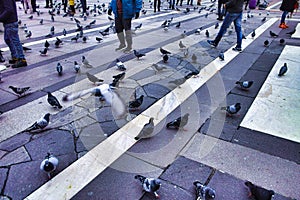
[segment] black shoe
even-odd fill
[[[222,17],[218,17],[217,20],[219,21],[223,21],[223,18]]]
[[[16,64],[18,60],[17,58],[11,58],[13,59],[9,60],[9,64]]]
[[[232,48],[233,51],[242,52],[242,49],[237,47]]]
[[[214,40],[207,40],[207,41],[211,46],[216,47],[217,47],[217,45]]]
[[[13,65],[12,64],[12,68],[15,68],[26,67],[27,65],[26,59],[19,59],[17,63]]]

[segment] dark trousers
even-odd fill
[[[11,53],[12,58],[23,59],[25,58],[23,51],[23,48],[20,41],[18,33],[18,22],[13,22],[15,23],[3,24],[4,28],[4,38],[5,42],[9,48]]]
[[[53,5],[53,1],[51,0],[46,0],[46,6],[49,7],[49,6],[52,7]]]
[[[87,4],[86,0],[80,0],[82,5],[83,13],[86,13]]]
[[[182,6],[182,4],[183,0],[178,0],[177,0],[176,5],[177,6],[179,2],[180,1],[180,6]]]
[[[62,3],[64,12],[66,12],[67,6],[67,0],[62,0]]]
[[[32,11],[35,12],[36,12],[36,0],[31,0]]]
[[[158,11],[160,11],[161,1],[161,0],[154,0],[154,12],[156,12],[156,7]]]
[[[123,31],[123,30],[128,31],[126,30],[131,30],[131,23],[132,19],[131,18],[129,19],[123,19],[122,15],[121,17],[117,16],[119,17],[115,17],[115,23],[116,33],[124,32]]]

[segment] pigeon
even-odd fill
[[[146,15],[147,12],[148,11],[144,9],[142,10],[141,11],[143,15]]]
[[[224,58],[224,53],[225,52],[221,51],[218,56],[221,61],[224,61],[225,57]]]
[[[109,35],[109,32],[99,31],[99,32],[103,37]]]
[[[231,116],[232,115],[237,113],[241,108],[241,104],[239,103],[235,103],[235,104],[224,107],[221,107],[221,110],[226,110],[227,114]]]
[[[144,95],[139,96],[141,97],[135,99],[134,101],[130,101],[128,104],[129,109],[137,109],[142,105],[143,101]]]
[[[60,109],[62,108],[62,107],[57,98],[50,93],[52,92],[47,92],[48,95],[47,100],[49,104],[53,107]]]
[[[261,22],[265,22],[266,21],[266,17],[264,17],[261,21]]]
[[[76,23],[77,24],[81,24],[81,23],[78,19],[74,18],[74,20]]]
[[[96,41],[98,41],[100,43],[103,39],[99,37],[96,37]]]
[[[209,199],[214,199],[216,195],[216,194],[215,190],[208,186],[202,184],[198,181],[196,181],[193,183],[196,188],[196,193],[197,199],[199,198],[204,200]]]
[[[160,46],[160,51],[163,55],[166,54],[170,54],[172,53],[166,50],[161,47]]]
[[[31,38],[32,34],[31,30],[30,32],[29,30],[25,37],[27,38]]]
[[[283,63],[285,64],[280,68],[280,70],[278,74],[279,77],[284,75],[287,71],[288,70],[287,65],[287,63]]]
[[[33,19],[33,15],[29,15],[31,16],[27,17],[31,20]]]
[[[57,167],[59,163],[59,160],[54,156],[49,153],[48,152],[46,157],[45,155],[45,159],[41,162],[40,167],[40,169],[48,174],[48,178],[51,179],[51,174]]]
[[[166,128],[182,129],[181,128],[183,129],[184,126],[187,125],[188,121],[189,113],[186,113],[183,117],[179,117],[176,119],[168,123],[167,122]]]
[[[54,16],[55,15],[51,15],[51,21],[54,22],[55,21]]]
[[[43,49],[45,50],[41,50],[39,51],[41,56],[46,56],[47,52],[48,49],[46,48]]]
[[[57,49],[61,43],[62,45],[62,40],[57,37],[56,38],[55,44],[54,44]]]
[[[77,74],[80,70],[80,67],[77,62],[78,61],[74,61],[74,69]]]
[[[66,29],[63,29],[63,34],[65,37],[67,33]]]
[[[10,89],[20,97],[20,96],[25,95],[25,93],[31,88],[29,87],[25,87],[21,88],[19,87],[9,86]]]
[[[191,58],[192,58],[192,62],[195,63],[197,62],[197,57],[194,53]]]
[[[245,184],[249,189],[249,197],[259,200],[272,200],[272,199],[274,195],[275,194],[273,190],[268,190],[263,188],[256,185],[255,185],[249,181],[246,181]]]
[[[145,138],[147,138],[151,137],[152,134],[154,130],[154,121],[153,123],[154,118],[152,116],[149,120],[149,122],[145,124],[140,132],[134,139],[137,140]]]
[[[269,46],[269,41],[267,40],[264,41],[264,46],[267,47]]]
[[[90,64],[89,63],[87,59],[86,60],[85,56],[82,56],[82,63],[84,67],[88,68],[92,68],[94,67]]]
[[[182,34],[181,32],[181,37],[183,38],[187,37],[186,30],[184,30]]]
[[[254,29],[252,33],[251,32],[251,36],[253,39],[256,35],[256,34]]]
[[[278,35],[272,31],[270,29],[269,33],[271,37],[278,37]]]
[[[56,68],[57,71],[59,76],[61,76],[62,75],[63,69],[62,65],[58,62]]]
[[[182,49],[186,48],[186,47],[180,39],[179,44],[179,48]]]
[[[180,28],[181,24],[181,22],[178,22],[175,27],[178,28]]]
[[[121,61],[118,59],[116,59],[116,63],[117,69],[121,71],[125,71],[126,69],[126,68],[122,62],[123,61]]]
[[[135,26],[135,29],[133,30],[141,29],[142,25],[142,23],[138,24],[140,25]]]
[[[161,185],[161,181],[159,179],[153,178],[147,178],[141,175],[136,175],[134,178],[139,180],[142,184],[143,190],[150,193],[154,193],[155,197],[158,198],[159,198],[159,194],[158,196],[157,192],[159,189]]]
[[[195,34],[198,35],[200,34],[201,30],[199,27],[197,30],[196,28]]]
[[[49,48],[50,44],[47,40],[46,40],[44,44],[44,46],[45,48]]]
[[[207,29],[205,33],[206,37],[209,37],[209,31]]]
[[[136,50],[133,50],[134,54],[137,58],[138,59],[146,55],[144,54],[146,53],[141,53]]]
[[[115,82],[119,82],[119,81],[123,80],[126,74],[127,73],[123,72],[119,74],[113,76]]]
[[[38,120],[28,128],[23,131],[24,132],[28,132],[40,130],[44,129],[49,123],[50,119],[50,113],[45,114],[42,118],[41,118]]]
[[[39,23],[42,25],[43,25],[43,19],[41,19]]]
[[[215,29],[217,29],[219,27],[219,23],[217,22],[215,25]]]
[[[296,32],[296,29],[294,29],[294,30],[287,33],[285,34],[292,35]]]
[[[241,88],[245,90],[247,90],[253,85],[254,81],[237,81],[236,84],[240,85]]]
[[[152,67],[156,72],[159,72],[167,68],[165,66],[161,66],[157,64],[152,64],[151,68]]]
[[[102,84],[102,85],[92,88],[77,92],[77,93],[66,95],[63,97],[63,101],[71,101],[79,98],[84,96],[88,94],[91,94],[97,97],[103,98],[103,99],[111,105],[112,112],[114,116],[118,117],[122,117],[126,112],[126,108],[124,103],[123,102],[123,101],[116,92],[114,92],[109,84]]]
[[[23,51],[27,52],[25,51],[29,51],[33,49],[23,46],[22,45]]]
[[[71,38],[71,41],[73,41],[77,42],[78,38],[79,40],[80,35],[78,34],[77,33],[75,37]]]
[[[111,21],[112,21],[114,20],[115,19],[110,16],[108,16],[108,20]]]
[[[279,41],[280,45],[282,45],[286,42],[285,41],[282,37]]]
[[[86,35],[85,37],[84,35],[82,38],[83,43],[86,43],[87,39]]]
[[[166,63],[167,63],[169,58],[168,54],[164,54],[163,57],[163,62]]]
[[[87,77],[89,81],[95,84],[98,82],[103,82],[103,80],[98,78],[95,76],[87,72],[86,73]]]

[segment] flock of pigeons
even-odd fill
[[[113,76],[113,81],[109,84],[103,83],[103,80],[87,72],[86,73],[88,80],[97,86],[95,87],[72,94],[65,95],[62,100],[69,101],[79,98],[88,94],[91,94],[103,101],[108,102],[112,107],[113,112],[118,116],[122,116],[126,111],[126,107],[123,101],[114,90],[118,86],[119,82],[123,80],[126,74],[126,66],[117,58],[115,64],[117,68],[121,73]],[[137,174],[134,178],[140,181],[144,190],[154,194],[157,199],[159,196],[157,192],[161,186],[162,180],[154,178],[148,178]],[[248,181],[244,183],[249,189],[251,195],[257,199],[270,199],[274,192],[259,187]],[[216,194],[214,189],[206,185],[201,184],[199,181],[194,181],[194,185],[196,189],[196,194],[198,199],[207,198],[214,199]],[[51,173],[57,168],[59,161],[55,156],[48,153],[44,160],[41,162],[40,169],[46,172],[51,179]],[[91,21],[87,26],[83,27],[78,19],[71,15],[70,19],[75,21],[76,25],[76,32],[80,32],[76,36],[71,38],[71,42],[77,42],[81,37],[83,42],[87,42],[87,38],[83,33],[83,29],[88,29],[96,24],[96,20]],[[45,129],[48,125],[50,120],[50,113],[49,112],[22,132],[38,132]],[[189,118],[189,112],[181,116],[166,124],[166,128],[171,129],[184,130]],[[145,124],[140,132],[135,138],[136,140],[151,137],[154,130],[154,119],[152,116],[147,124]],[[225,110],[228,116],[232,116],[240,112],[241,106],[240,102],[220,108]],[[143,102],[144,94],[139,97],[136,97],[135,100],[128,102],[127,109],[132,110],[139,109]],[[59,109],[63,108],[58,99],[50,92],[47,92],[47,100],[50,106]],[[200,71],[193,71],[182,78],[168,82],[179,87],[189,78],[198,75]],[[99,5],[95,4],[92,8],[88,8],[90,14],[99,15],[106,12],[105,4]],[[26,92],[30,90],[30,87],[19,88],[12,86],[8,86],[12,91],[20,97],[26,95]],[[60,11],[61,3],[58,3],[48,12],[51,17],[51,21],[55,21],[54,16],[60,15]],[[244,90],[249,90],[253,83],[253,81],[244,80],[235,82]],[[162,61],[167,64],[171,52],[161,47],[159,50],[162,55]],[[40,51],[40,56],[46,56],[51,43],[46,40],[44,44],[44,49]],[[102,37],[109,35],[110,29],[114,30],[114,24],[112,21],[111,25],[104,30],[99,32]],[[32,32],[27,27],[25,23],[22,27],[28,39],[32,36]],[[167,31],[173,19],[172,17],[170,20],[165,20],[161,26]],[[278,76],[283,76],[287,71],[287,62],[279,70]],[[89,68],[93,67],[83,55],[82,58],[82,66]],[[132,51],[138,60],[147,55],[136,50]],[[54,44],[55,48],[59,48],[64,42],[57,36]],[[63,66],[58,62],[56,69],[59,76],[63,75]],[[55,36],[55,27],[51,26],[49,34],[44,37],[50,38]],[[167,68],[157,64],[153,64],[153,68],[158,72]],[[184,45],[182,41],[179,41],[179,48],[186,50],[184,55],[188,55],[188,48]],[[80,72],[80,65],[74,60],[74,69],[76,73]],[[220,51],[219,60],[225,60],[224,53]],[[279,36],[270,30],[270,37],[277,37]],[[197,58],[194,53],[192,56],[192,62],[196,62]],[[135,27],[134,31],[142,27],[142,23]],[[104,39],[96,36],[96,41],[100,42]],[[201,28],[195,30],[195,34],[200,34]],[[269,46],[269,41],[265,40],[264,46]],[[285,44],[284,39],[280,39],[280,44]],[[27,47],[23,47],[25,51],[32,50]],[[189,8],[186,8],[185,13],[191,12]],[[209,38],[209,33],[207,29],[205,35]],[[255,29],[250,36],[255,37]],[[174,27],[180,28],[180,22]],[[213,5],[207,9],[214,10]],[[202,7],[198,13],[207,8]],[[43,25],[43,19],[41,19],[39,24]],[[63,35],[68,34],[64,28]],[[78,3],[76,8],[80,8],[80,3]],[[218,22],[214,28],[219,28]],[[20,19],[19,25],[23,24]],[[39,10],[38,15],[42,14]],[[29,19],[33,18],[32,14]],[[66,13],[63,17],[67,17]],[[86,20],[86,16],[82,16]],[[114,20],[109,18],[110,21]],[[143,13],[146,14],[145,10]]]

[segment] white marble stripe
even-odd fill
[[[225,52],[226,61],[222,62],[217,59],[208,64],[200,73],[200,77],[187,80],[181,87],[189,87],[193,90],[188,90],[183,96],[181,88],[176,88],[141,114],[128,123],[103,142],[90,151],[85,155],[52,179],[27,197],[26,200],[45,199],[70,199],[98,175],[115,160],[119,158],[124,153],[136,142],[133,138],[138,134],[144,124],[148,121],[149,117],[158,112],[156,108],[160,108],[165,98],[166,99],[175,99],[171,97],[175,94],[178,100],[172,105],[165,109],[164,115],[159,115],[154,121],[155,125],[158,123],[178,106],[182,102],[191,95],[223,67],[232,59],[239,54],[230,49]],[[273,18],[255,30],[258,36],[264,32],[268,28],[278,20]],[[253,40],[248,40],[243,45],[245,49]]]

